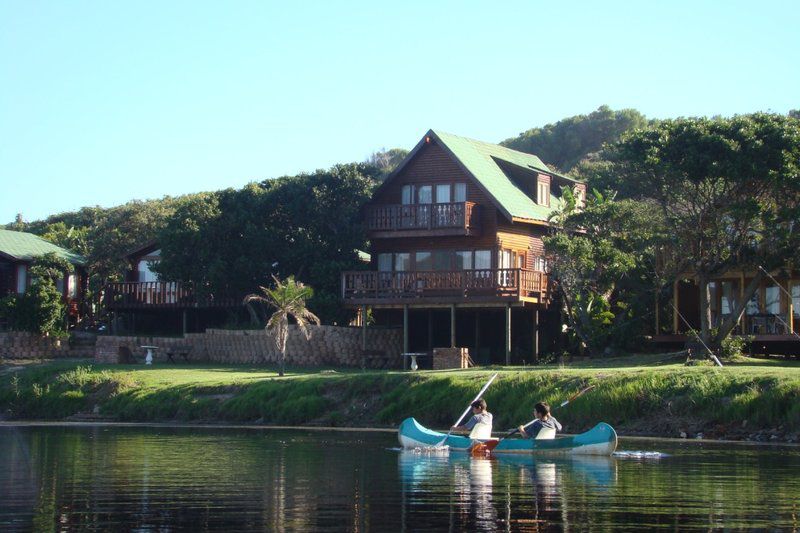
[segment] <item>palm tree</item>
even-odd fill
[[[245,304],[255,301],[264,303],[277,309],[268,319],[265,326],[266,332],[274,338],[280,355],[279,364],[279,375],[284,377],[285,371],[286,345],[288,336],[289,316],[293,318],[301,331],[308,340],[311,333],[308,327],[311,323],[319,325],[321,320],[306,308],[306,301],[313,296],[313,289],[296,280],[291,276],[282,281],[273,275],[275,288],[260,287],[263,294],[248,294],[244,299]]]

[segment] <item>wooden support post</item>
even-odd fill
[[[533,344],[533,360],[536,365],[539,361],[539,312],[538,308],[533,310],[533,322],[532,326]]]
[[[786,291],[788,302],[788,318],[787,322],[788,328],[788,334],[791,335],[794,333],[794,313],[792,293],[792,289],[793,289],[791,280],[786,280]]]
[[[453,348],[456,346],[456,308],[455,304],[451,304],[450,309],[450,347]]]
[[[409,353],[409,308],[407,304],[403,308],[403,353]]]
[[[362,350],[366,351],[367,347],[367,322],[366,318],[367,314],[367,309],[366,305],[361,305],[361,314],[362,336]]]
[[[186,335],[187,331],[187,311],[184,309],[182,312],[182,332],[184,336]]]
[[[747,331],[747,310],[746,305],[739,319],[740,323],[740,332],[743,336]],[[744,298],[744,286],[745,282],[744,271],[740,272],[739,285],[739,302],[742,302]]]
[[[676,280],[673,284],[673,302],[674,306],[673,315],[673,334],[679,334],[679,318],[678,314],[679,302],[679,289],[678,291],[679,284],[679,280]]]
[[[432,353],[433,347],[433,319],[432,315],[433,311],[429,309],[427,318],[428,318],[428,345],[428,351]]]
[[[474,329],[475,333],[475,355],[473,360],[477,365],[479,355],[480,343],[480,317],[479,312],[476,308],[475,315],[475,325]]]
[[[654,293],[655,320],[655,328],[654,335],[658,335],[660,332],[660,320],[659,297],[659,292],[657,289]]]
[[[511,305],[507,303],[505,309],[505,365],[511,365]]]

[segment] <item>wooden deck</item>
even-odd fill
[[[419,271],[397,272],[354,271],[342,273],[342,297],[346,305],[388,305],[422,303],[426,304],[516,302],[545,303],[549,297],[547,276],[544,272],[517,268],[503,269],[487,269],[448,271]]]
[[[372,237],[401,237],[459,235],[472,236],[480,234],[480,206],[472,202],[461,202],[457,203],[415,204],[402,205],[398,204],[382,205],[374,205],[367,208],[366,219],[367,229]]]
[[[206,296],[198,298],[191,284],[176,282],[125,282],[108,284],[104,290],[104,304],[108,310],[141,309],[177,309],[223,307],[234,307],[242,305],[242,298]]]

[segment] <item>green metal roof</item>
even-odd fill
[[[514,183],[498,164],[497,160],[504,161],[525,169],[544,172],[572,182],[577,181],[552,171],[535,155],[520,152],[501,146],[471,139],[431,129],[429,134],[440,141],[444,148],[452,154],[461,164],[495,200],[498,205],[510,217],[546,221],[550,213],[559,208],[561,203],[560,198],[551,194],[550,206],[546,207],[538,204]]]
[[[85,265],[86,261],[83,257],[66,249],[60,247],[36,235],[29,233],[0,229],[0,253],[4,254],[20,261],[30,261],[48,253],[54,253],[59,257],[64,259],[75,265]]]

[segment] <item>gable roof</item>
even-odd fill
[[[86,261],[82,256],[56,245],[34,234],[22,232],[0,229],[0,254],[9,257],[14,260],[21,261],[31,261],[36,258],[49,253],[54,253],[59,257],[66,260],[72,264],[81,266],[85,265]]]
[[[546,221],[551,213],[560,207],[561,202],[560,197],[553,195],[551,190],[550,207],[539,205],[515,184],[497,162],[501,161],[527,170],[545,173],[573,183],[578,183],[575,179],[553,172],[537,156],[517,151],[498,145],[459,136],[436,130],[430,130],[398,167],[387,179],[385,183],[391,180],[413,157],[420,148],[425,145],[428,137],[435,139],[465,172],[474,178],[477,183],[509,220],[520,219]]]

